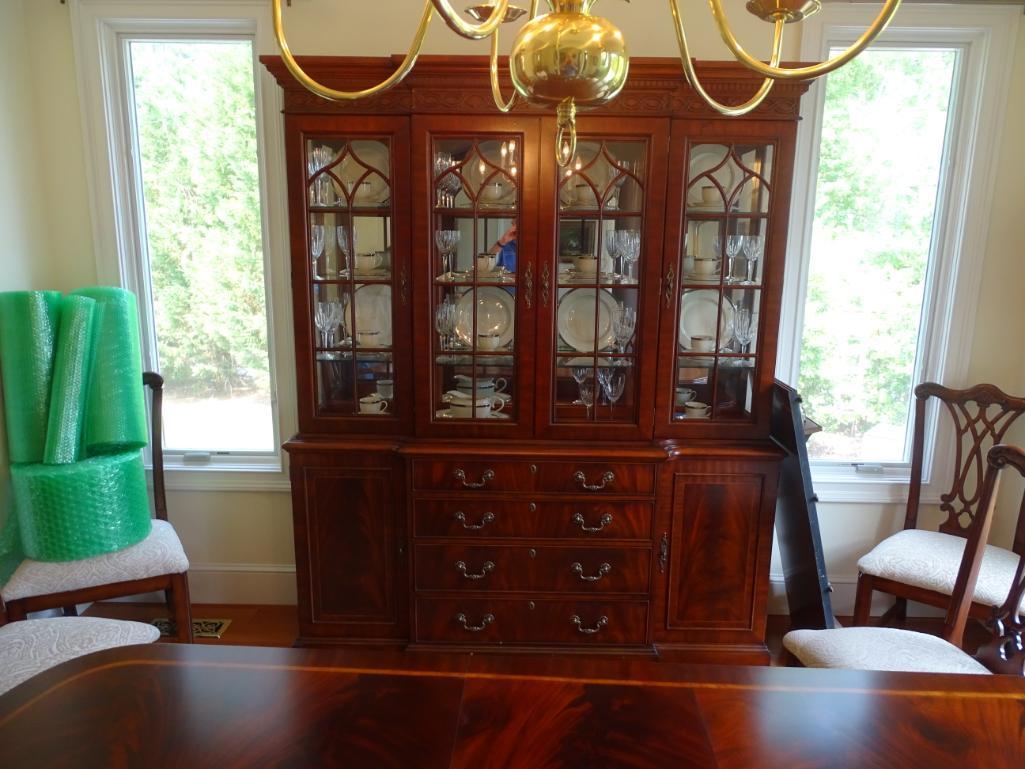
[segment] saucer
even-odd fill
[[[435,414],[436,418],[445,419],[459,419],[463,421],[470,421],[471,418],[467,418],[457,417],[451,413],[451,409],[438,409]],[[491,412],[488,419],[509,420],[510,416],[501,412]],[[472,419],[481,420],[485,418],[475,418]]]
[[[701,274],[685,271],[683,274],[684,281],[688,283],[705,284],[719,284],[719,278],[718,274]]]

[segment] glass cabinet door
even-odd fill
[[[508,431],[529,418],[531,409],[522,402],[533,378],[521,366],[522,355],[532,344],[530,315],[533,301],[533,219],[524,217],[524,176],[537,171],[524,167],[524,134],[518,131],[453,133],[427,130],[429,180],[425,240],[429,283],[429,316],[433,333],[420,337],[430,350],[430,398],[425,415],[418,415],[421,423],[465,429]]]
[[[550,397],[546,415],[548,432],[573,432],[583,427],[607,435],[649,429],[652,397],[643,357],[654,358],[657,312],[653,307],[661,258],[661,235],[658,226],[663,211],[653,209],[652,200],[661,198],[665,178],[664,163],[651,163],[666,148],[660,131],[637,136],[636,126],[620,135],[580,134],[576,155],[566,169],[554,169],[555,240],[550,254],[542,254],[542,305],[552,296],[547,362],[551,372]]]
[[[394,422],[408,410],[409,383],[400,380],[409,374],[396,365],[396,350],[402,326],[395,304],[408,302],[408,296],[396,297],[396,291],[408,291],[407,255],[395,253],[396,236],[394,215],[396,203],[394,136],[303,135],[306,197],[306,239],[308,264],[311,335],[314,359],[315,417],[353,418],[363,426],[375,421]]]
[[[672,391],[669,395],[669,421],[680,425],[737,423],[750,425],[759,398],[761,369],[759,329],[763,327],[763,279],[768,241],[775,146],[769,143],[690,143],[687,147],[685,162],[686,178],[681,180],[683,221],[674,264],[669,269],[678,275],[671,335],[674,339]]]

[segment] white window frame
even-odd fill
[[[273,452],[164,452],[168,488],[187,490],[281,490],[289,488],[280,436],[295,433],[295,380],[290,365],[294,349],[290,321],[281,328],[274,318],[291,318],[291,309],[286,288],[289,284],[287,214],[280,90],[258,60],[260,54],[274,49],[268,0],[184,0],[149,2],[134,0],[71,0],[72,28],[81,107],[97,273],[100,283],[125,286],[142,297],[150,296],[148,275],[141,185],[134,161],[137,151],[124,63],[128,39],[248,39],[252,41],[257,136],[273,432]],[[150,303],[139,302],[146,365],[155,366],[156,338]]]
[[[958,48],[961,53],[952,90],[952,111],[948,119],[948,151],[942,162],[930,268],[925,287],[923,328],[912,382],[935,380],[955,387],[965,385],[976,315],[1001,136],[1021,7],[973,4],[969,7],[949,5],[904,5],[875,46]],[[814,83],[802,103],[802,123],[799,129],[781,319],[777,376],[785,382],[797,384],[819,160],[825,85],[821,80]],[[896,503],[906,501],[911,463],[896,463],[865,467],[852,463],[812,462],[812,473],[817,495],[824,502]],[[802,22],[801,61],[823,60],[831,48],[847,46],[864,31],[878,10],[873,4],[825,5],[822,12]],[[933,481],[933,467],[948,467],[953,461],[952,433],[943,428],[937,436],[938,411],[931,410],[923,468],[923,502],[936,503],[942,490]],[[909,412],[909,446],[913,413]]]

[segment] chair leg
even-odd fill
[[[171,587],[165,591],[166,601],[176,628],[175,641],[182,643],[193,643],[191,611],[187,576],[186,572],[171,576]]]
[[[870,619],[871,602],[873,592],[872,577],[863,573],[859,573],[854,611],[852,622],[852,626],[868,626]]]

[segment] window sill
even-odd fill
[[[278,465],[246,466],[210,466],[200,467],[165,464],[165,488],[170,491],[243,492],[289,492],[291,488],[287,472]]]
[[[817,468],[813,466],[811,471],[814,491],[819,503],[871,504],[876,505],[906,505],[910,481],[907,475],[899,474],[873,476],[856,476],[853,471],[838,471],[827,468]],[[922,491],[921,504],[939,504],[938,495],[931,491],[927,485],[923,485]]]

